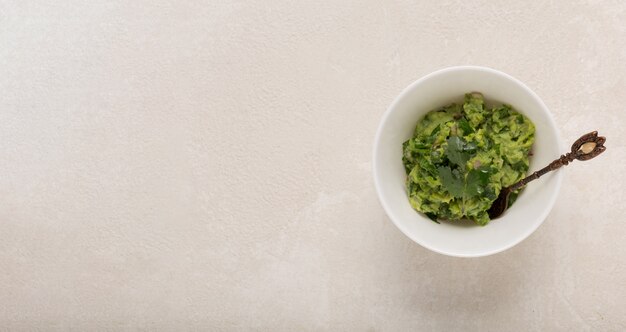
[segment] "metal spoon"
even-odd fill
[[[567,165],[575,159],[582,161],[591,159],[597,156],[607,149],[603,146],[606,140],[604,136],[598,136],[597,130],[584,135],[574,142],[571,148],[571,152],[569,152],[552,162],[547,166],[535,172],[529,176],[501,190],[499,195],[488,211],[489,219],[494,219],[503,214],[508,207],[509,196],[514,191],[524,186],[531,181],[537,179],[548,172],[553,171],[563,166]]]

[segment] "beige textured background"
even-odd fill
[[[524,331],[626,331],[625,148],[626,3],[622,1],[543,1],[532,5],[521,1],[150,1],[54,1],[0,1],[0,330],[48,331],[61,330],[175,330]],[[387,105],[408,83],[438,68],[461,64],[483,65],[502,70],[524,81],[544,99],[560,126],[565,143],[594,128],[608,137],[607,151],[599,160],[568,167],[559,200],[545,223],[523,243],[503,253],[479,259],[452,258],[429,252],[402,235],[385,215],[377,200],[371,177],[371,151],[375,130]]]

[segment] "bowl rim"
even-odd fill
[[[403,234],[421,246],[432,251],[448,256],[459,257],[482,257],[492,255],[507,250],[520,243],[537,230],[547,217],[552,210],[560,191],[563,178],[563,172],[555,172],[556,188],[550,198],[546,207],[540,216],[541,221],[521,234],[507,245],[488,251],[477,253],[462,253],[443,250],[421,242],[417,239],[399,222],[397,217],[382,194],[379,179],[378,151],[383,128],[399,102],[414,89],[428,80],[436,76],[456,71],[481,71],[502,77],[516,84],[535,100],[540,106],[543,112],[547,113],[548,124],[559,139],[561,136],[552,114],[539,96],[521,81],[510,75],[488,67],[469,65],[444,67],[443,68],[430,73],[416,80],[403,89],[400,94],[396,96],[381,118],[376,133],[373,148],[373,155],[372,169],[376,191],[380,202],[388,217]],[[565,151],[563,142],[560,138],[557,144],[560,151]]]

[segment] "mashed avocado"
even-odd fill
[[[417,124],[413,138],[403,143],[403,162],[407,175],[406,185],[411,206],[416,210],[424,213],[435,221],[439,218],[452,221],[465,218],[470,219],[481,225],[485,225],[490,221],[487,211],[503,187],[507,187],[524,177],[529,167],[529,153],[534,140],[535,127],[529,119],[515,110],[509,105],[503,105],[489,109],[485,107],[483,96],[479,93],[467,93],[463,105],[452,104],[430,112]],[[513,193],[510,200],[512,204],[517,193]]]

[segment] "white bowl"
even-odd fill
[[[405,187],[406,174],[402,162],[402,143],[411,137],[416,123],[429,111],[452,102],[462,102],[465,93],[475,91],[483,93],[488,105],[507,103],[531,119],[537,128],[530,165],[530,173],[547,165],[564,151],[556,125],[548,109],[538,96],[520,81],[504,73],[489,68],[470,66],[461,66],[443,69],[430,74],[409,85],[393,102],[384,115],[378,129],[374,145],[373,168],[374,179],[379,198],[388,216],[405,235],[424,247],[442,254],[461,257],[474,257],[490,255],[508,249],[520,242],[537,229],[547,216],[555,202],[562,180],[562,172],[551,172],[534,181],[525,188],[513,206],[499,218],[482,227],[467,223],[447,223],[436,224],[410,206]]]

